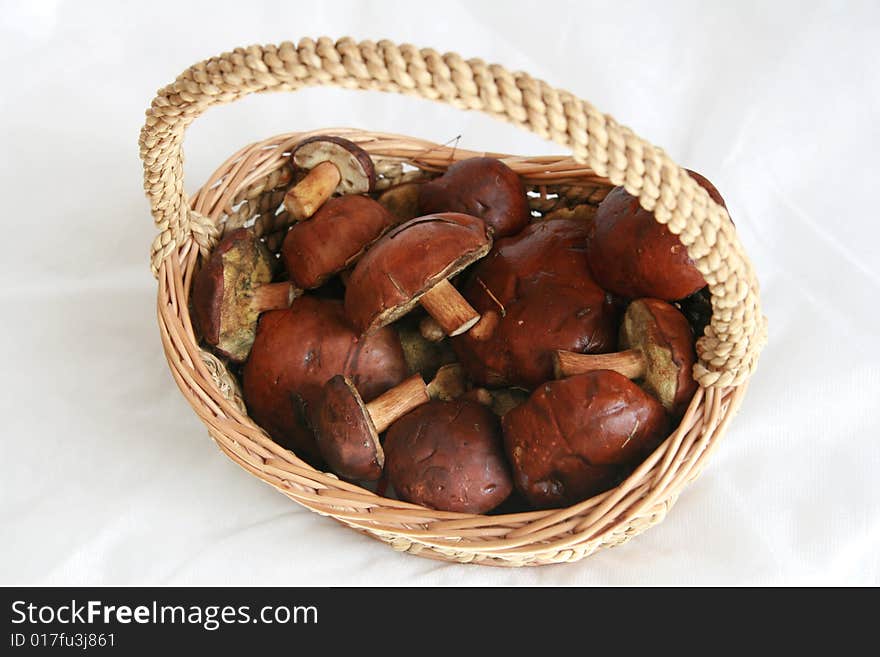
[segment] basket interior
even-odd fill
[[[567,508],[481,515],[437,511],[382,496],[313,467],[274,442],[247,416],[234,369],[200,346],[189,315],[188,301],[191,279],[199,264],[200,246],[188,238],[160,269],[159,316],[164,348],[177,383],[221,449],[239,465],[299,503],[392,545],[396,549],[443,559],[499,565],[527,565],[577,560],[601,547],[617,545],[661,520],[684,486],[699,474],[744,394],[745,386],[699,389],[676,430],[618,487]],[[578,204],[598,205],[612,187],[610,182],[567,156],[522,157],[471,151],[407,137],[349,129],[280,135],[241,149],[220,166],[191,199],[191,209],[215,227],[217,237],[234,228],[252,225],[273,253],[278,253],[285,232],[277,228],[282,199],[294,176],[287,162],[292,145],[313,134],[337,134],[360,144],[376,161],[378,192],[403,183],[429,180],[457,160],[486,155],[500,158],[520,175],[528,191],[533,220],[538,221],[551,212]]]

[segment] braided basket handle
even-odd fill
[[[739,385],[751,375],[766,337],[766,321],[760,310],[757,281],[725,209],[714,202],[705,190],[668,156],[583,100],[522,73],[511,73],[502,67],[409,45],[322,37],[293,43],[242,48],[201,62],[184,71],[174,83],[160,90],[150,106],[140,137],[140,154],[144,164],[144,183],[159,234],[153,244],[151,261],[155,274],[165,259],[190,236],[205,250],[216,240],[216,226],[190,209],[183,185],[183,136],[190,123],[212,105],[229,103],[250,93],[296,90],[305,86],[327,85],[407,94],[445,102],[462,109],[479,110],[524,128],[571,149],[574,159],[639,198],[640,204],[681,239],[712,292],[713,318],[697,345],[699,360],[693,374],[703,387]]]

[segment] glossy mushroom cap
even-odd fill
[[[431,399],[430,388],[417,373],[365,405],[351,380],[339,375],[333,377],[324,385],[322,401],[310,416],[312,421],[318,448],[330,467],[340,476],[350,479],[372,481],[381,477],[384,460],[384,453],[379,441],[379,433],[384,431],[395,421],[415,408]]]
[[[490,410],[472,401],[459,400],[455,401],[430,401],[404,416],[392,425],[385,438],[385,472],[401,499],[434,509],[470,513],[486,513],[502,503],[512,491],[512,483],[508,465],[505,460],[496,417]]]
[[[270,311],[261,316],[251,354],[243,370],[243,394],[250,415],[277,442],[304,455],[318,456],[312,433],[307,427],[305,412],[319,402],[322,387],[327,380],[339,373],[349,377],[364,399],[368,401],[407,378],[407,367],[397,334],[390,328],[377,331],[371,336],[361,337],[346,318],[340,301],[301,296],[286,310]]]
[[[330,162],[338,169],[340,178],[335,190],[342,194],[363,194],[371,191],[375,183],[375,167],[368,153],[355,143],[340,137],[323,135],[319,135],[304,140],[295,146],[291,156],[292,163],[299,169],[311,170],[323,162]]]
[[[315,414],[314,425],[316,442],[323,458],[335,473],[347,479],[373,481],[381,476],[384,463],[384,453],[379,441],[379,436],[364,402],[351,381],[340,375],[336,375],[325,384],[323,400]]]
[[[693,333],[686,317],[672,305],[657,299],[641,299],[632,302],[625,313],[620,332],[620,349],[636,348],[641,351],[646,362],[646,372],[642,386],[662,403],[672,417],[681,417],[698,387],[692,373],[696,358]]]
[[[379,203],[365,196],[350,195],[327,200],[310,219],[294,224],[285,236],[282,251],[282,258],[291,280],[302,289],[312,289],[321,286],[331,276],[346,268],[360,257],[363,251],[398,221]]]
[[[706,283],[678,237],[670,232],[667,226],[657,222],[652,213],[640,207],[638,198],[630,195],[621,186],[611,191],[601,203],[591,224],[591,229],[587,239],[587,248],[594,280],[604,289],[626,298],[650,297],[670,301],[684,298],[704,287]],[[724,204],[716,189],[704,178],[693,172],[688,173],[708,191],[713,199]]]
[[[531,388],[553,377],[553,353],[557,349],[585,352],[611,351],[616,347],[618,310],[614,302],[592,281],[583,246],[588,226],[574,219],[534,222],[517,236],[499,240],[487,257],[476,266],[463,289],[463,295],[477,311],[484,314],[495,312],[499,319],[494,331],[476,336],[469,334],[453,338],[452,343],[469,376],[478,384],[490,387],[519,386]]]
[[[502,419],[505,447],[512,466],[517,489],[534,507],[547,508],[569,506],[608,489],[616,483],[624,468],[641,460],[665,438],[668,423],[663,406],[624,376],[611,371],[603,370],[547,383],[535,390],[528,401],[511,410]]]
[[[193,279],[192,300],[193,316],[205,342],[215,347],[218,352],[237,362],[245,361],[254,341],[256,325],[259,313],[250,303],[255,289],[272,281],[275,261],[267,249],[248,229],[240,228],[228,233],[218,244]]]
[[[419,191],[419,207],[423,214],[443,212],[459,212],[482,218],[493,230],[495,238],[516,234],[529,223],[531,216],[525,189],[518,175],[504,163],[496,159],[487,157],[474,157],[454,163],[442,176],[421,185]]]
[[[359,332],[369,333],[398,319],[411,310],[425,293],[485,255],[491,246],[491,238],[485,224],[479,218],[457,213],[445,213],[416,218],[393,228],[377,241],[357,263],[348,282],[345,297],[345,311]]]

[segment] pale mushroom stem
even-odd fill
[[[283,282],[272,283],[261,285],[255,289],[251,302],[251,306],[256,312],[261,313],[272,310],[289,308],[294,299],[302,295],[302,290],[297,288],[289,282],[285,281]]]
[[[480,315],[465,299],[451,283],[444,279],[421,297],[420,302],[425,309],[437,322],[446,335],[453,336],[466,332],[480,320]]]
[[[621,352],[602,354],[585,354],[563,350],[557,350],[553,356],[555,377],[559,379],[600,370],[612,370],[630,379],[638,379],[644,377],[646,370],[646,360],[642,351],[638,349],[630,349]]]
[[[382,433],[395,421],[412,410],[430,400],[427,386],[421,376],[416,374],[381,395],[372,401],[366,404],[366,408],[375,428],[377,433]]]
[[[328,161],[324,161],[313,168],[300,182],[287,192],[284,199],[284,207],[289,213],[291,219],[298,221],[311,217],[334,192],[341,180],[341,174],[336,165]]]

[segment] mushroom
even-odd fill
[[[368,247],[398,221],[379,203],[365,196],[350,195],[328,200],[309,220],[294,224],[287,233],[282,246],[281,256],[291,280],[303,289],[318,288],[331,276],[345,269],[359,258]]]
[[[424,214],[443,212],[459,212],[482,218],[493,230],[496,238],[516,234],[528,224],[531,217],[528,198],[520,178],[512,169],[498,159],[487,157],[475,157],[453,163],[442,176],[421,185],[419,189],[419,209]]]
[[[640,206],[638,198],[630,195],[620,186],[609,193],[599,206],[587,237],[587,248],[591,270],[596,281],[603,289],[626,298],[650,297],[671,301],[687,297],[705,286],[706,282],[677,236],[671,233],[666,226],[655,221],[653,214]],[[704,177],[689,171],[690,175],[708,191],[713,200],[725,205],[716,189]]]
[[[430,341],[422,336],[417,325],[410,321],[406,321],[411,315],[397,322],[393,325],[399,336],[409,370],[411,374],[420,373],[426,377],[432,377],[437,370],[443,365],[455,362],[455,355],[448,341]]]
[[[413,219],[390,230],[358,261],[348,281],[345,297],[345,309],[356,328],[364,333],[369,333],[398,319],[419,303],[436,320],[448,335],[457,335],[469,330],[480,320],[480,316],[464,299],[448,279],[488,253],[492,242],[490,232],[480,218],[458,213],[442,213]]]
[[[431,399],[452,399],[464,393],[464,377],[459,367],[452,365],[441,368],[432,383],[427,385],[417,373],[368,403],[364,402],[351,380],[341,375],[334,376],[323,386],[323,397],[312,421],[317,445],[323,458],[337,475],[353,480],[374,481],[381,477],[386,458],[378,436],[398,419]]]
[[[303,220],[313,215],[334,192],[345,194],[363,194],[371,191],[375,182],[375,169],[369,154],[353,142],[336,136],[318,135],[307,139],[297,144],[292,151],[291,160],[297,170],[307,170],[308,174],[286,193],[283,206],[290,214],[292,220]]]
[[[581,352],[606,352],[616,347],[618,306],[591,278],[582,244],[589,226],[577,220],[559,220],[534,222],[516,236],[499,240],[488,256],[475,267],[462,290],[465,297],[483,317],[481,331],[454,338],[452,344],[469,377],[479,385],[489,387],[517,386],[531,388],[553,377],[553,352],[558,349]]]
[[[385,471],[389,481],[401,499],[433,509],[467,513],[485,513],[497,507],[509,496],[513,488],[509,467],[504,456],[496,417],[489,409],[472,401],[462,399],[451,402],[432,401],[422,405],[395,422],[388,431],[385,443]]]
[[[529,400],[507,413],[501,420],[506,451],[512,466],[516,488],[534,507],[543,508],[569,506],[611,488],[628,468],[640,461],[665,438],[668,420],[661,404],[624,376],[608,370],[601,370],[546,383],[535,390]]]
[[[620,333],[620,345],[625,351],[603,354],[584,354],[558,350],[554,355],[554,371],[557,379],[604,369],[615,371],[631,379],[642,379],[644,388],[659,400],[673,418],[682,415],[698,387],[692,375],[692,369],[696,359],[693,334],[686,317],[673,306],[658,299],[641,299],[631,302],[624,316]]]
[[[420,216],[418,201],[419,203],[419,193],[420,183],[411,182],[397,185],[388,189],[377,198],[378,202],[400,221],[406,221]]]
[[[193,315],[204,340],[220,353],[235,362],[243,362],[247,357],[253,343],[258,319],[262,312],[287,307],[303,292],[289,282],[271,283],[276,261],[251,230],[241,227],[224,236],[194,278],[192,296]]]
[[[251,353],[243,369],[242,381],[244,398],[250,415],[276,442],[305,456],[318,456],[313,435],[306,422],[307,414],[320,400],[321,388],[328,379],[338,374],[348,376],[365,400],[370,401],[383,392],[403,381],[409,374],[397,334],[390,328],[380,330],[369,336],[360,336],[346,318],[341,301],[304,296],[295,300],[289,309],[266,312],[260,319]]]

